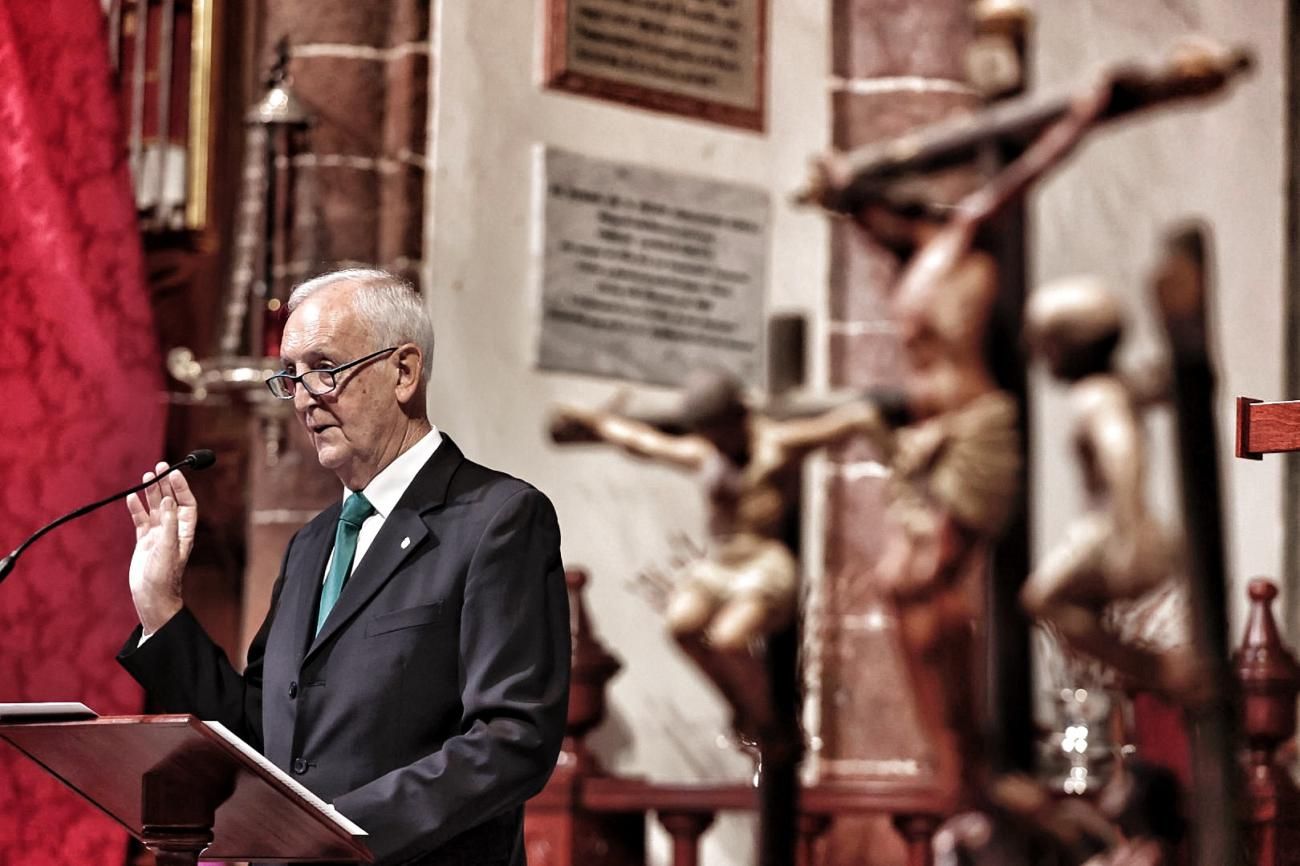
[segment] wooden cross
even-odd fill
[[[1235,453],[1238,458],[1262,460],[1264,453],[1300,451],[1300,401],[1264,402],[1254,398],[1238,396],[1236,400],[1236,422]]]

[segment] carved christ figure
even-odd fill
[[[888,492],[888,513],[897,527],[871,576],[896,600],[901,635],[922,719],[935,743],[938,784],[961,795],[975,780],[981,746],[973,726],[977,679],[970,663],[976,610],[960,576],[981,562],[980,548],[999,532],[1019,496],[1020,476],[1018,425],[1014,403],[997,388],[986,357],[989,322],[998,297],[999,281],[995,259],[979,246],[980,235],[999,214],[1067,156],[1102,121],[1172,100],[1214,92],[1250,63],[1245,55],[1204,42],[1180,46],[1156,73],[1121,67],[1106,72],[1074,97],[1062,115],[1043,130],[1016,160],[950,209],[900,198],[898,187],[883,190],[869,175],[851,176],[853,160],[825,162],[808,198],[849,214],[872,237],[895,252],[903,264],[899,279],[887,290],[907,363],[893,432],[874,436],[893,474]],[[998,128],[997,109],[971,123],[972,131]],[[889,158],[907,159],[912,144],[883,148]],[[1140,548],[1131,552],[1135,561],[1156,555]],[[1079,633],[1092,634],[1090,620]]]
[[[923,596],[944,589],[983,541],[1001,531],[1019,496],[1021,467],[1017,409],[1013,398],[998,388],[986,359],[989,322],[1000,291],[996,261],[977,244],[981,230],[1044,174],[1067,157],[1107,109],[1112,93],[1111,81],[1105,79],[1076,98],[1067,114],[1041,134],[1024,154],[941,216],[930,206],[872,200],[854,214],[855,221],[874,239],[894,251],[904,263],[898,278],[887,290],[907,366],[900,393],[880,406],[894,426],[874,429],[872,437],[892,471],[889,512],[902,531],[893,534],[876,569],[876,578],[890,594],[902,598]],[[823,175],[822,188],[832,188],[837,181]]]
[[[1188,646],[1172,646],[1159,651],[1105,626],[1113,602],[1136,600],[1174,581],[1178,565],[1177,544],[1148,508],[1144,489],[1147,461],[1140,413],[1146,396],[1136,392],[1116,370],[1112,358],[1122,336],[1123,319],[1119,303],[1111,291],[1098,280],[1080,276],[1036,289],[1026,308],[1026,337],[1035,358],[1044,362],[1055,378],[1067,384],[1072,418],[1072,438],[1087,495],[1087,507],[1030,576],[1022,592],[1022,604],[1030,614],[1051,625],[1069,646],[1105,663],[1136,686],[1164,691],[1176,697],[1186,695],[1194,667]]]
[[[703,556],[687,564],[675,577],[666,612],[669,627],[678,639],[704,637],[711,648],[727,653],[744,653],[753,640],[786,627],[796,610],[798,567],[786,543],[797,515],[800,467],[804,458],[814,450],[847,439],[867,426],[876,413],[861,404],[849,404],[818,416],[782,421],[751,410],[742,398],[741,384],[728,373],[711,370],[693,372],[686,385],[678,424],[687,432],[673,434],[641,421],[603,411],[561,405],[555,412],[551,432],[556,443],[605,442],[632,454],[692,471],[699,479],[708,503],[707,547]]]
[[[856,160],[865,174],[857,177],[854,158],[823,160],[810,190],[801,197],[849,214],[868,235],[894,252],[902,263],[900,276],[887,290],[907,365],[899,398],[891,401],[897,431],[876,437],[895,478],[892,513],[905,530],[893,538],[875,574],[895,596],[916,596],[938,589],[966,562],[981,539],[998,533],[1019,494],[1019,446],[1014,403],[997,388],[986,358],[989,321],[998,298],[999,280],[995,258],[979,246],[980,233],[1043,175],[1061,163],[1098,123],[1168,101],[1214,92],[1249,64],[1247,55],[1202,41],[1178,46],[1159,70],[1119,67],[1104,72],[1074,97],[1062,115],[1041,131],[1021,156],[951,208],[942,208],[871,175],[871,161]],[[924,146],[920,138],[880,147],[880,166],[915,155]],[[997,130],[1004,114],[995,109],[970,121],[970,135]]]
[[[1114,82],[1106,78],[1082,91],[1062,117],[1044,130],[1019,158],[943,213],[928,204],[873,198],[853,213],[854,220],[874,239],[894,251],[903,264],[899,277],[887,290],[907,366],[900,391],[890,398],[872,400],[880,418],[892,423],[863,426],[891,473],[885,494],[892,530],[871,576],[874,584],[895,601],[905,654],[922,722],[935,748],[934,771],[938,787],[959,797],[971,789],[981,749],[974,723],[977,693],[973,626],[978,612],[966,577],[983,562],[982,553],[1013,513],[1021,487],[1021,450],[1017,404],[995,381],[986,356],[989,325],[1000,289],[996,259],[979,245],[981,231],[1039,178],[1066,158],[1105,113],[1114,94]],[[832,177],[825,162],[818,196],[833,198],[848,180]]]

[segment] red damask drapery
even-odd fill
[[[156,340],[142,272],[142,259],[108,54],[104,16],[97,0],[0,0],[0,547],[6,552],[48,519],[134,481],[160,454],[164,413]],[[102,713],[136,712],[142,695],[112,659],[135,620],[125,578],[134,535],[124,508],[110,507],[46,536],[28,551],[0,590],[0,701],[80,699]],[[0,862],[9,866],[121,864],[126,838],[113,822],[45,777],[8,745],[0,744]]]

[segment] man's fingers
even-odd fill
[[[159,461],[155,466],[154,473],[159,482],[155,487],[161,502],[161,499],[169,495],[170,491],[170,476],[166,474],[169,467],[167,463],[163,461]]]
[[[137,536],[146,530],[150,524],[148,511],[137,494],[131,494],[125,497],[127,508],[137,532]]]
[[[178,518],[175,500],[169,496],[164,496],[159,507],[160,516],[159,527],[160,536],[157,545],[156,552],[163,567],[169,570],[175,567],[176,562],[180,555],[181,546],[178,529]],[[170,573],[156,576],[171,579]]]
[[[164,544],[175,544],[178,536],[176,502],[170,496],[166,496],[161,500],[160,509],[160,525],[163,534]]]
[[[176,473],[172,473],[164,476],[160,474],[158,485],[161,494],[164,499],[169,497],[175,500],[174,479]]]
[[[178,471],[169,476],[172,481],[172,490],[175,500],[177,506],[183,508],[196,506],[196,500],[185,476],[182,472]]]
[[[151,514],[159,507],[162,496],[158,483],[152,483],[147,486],[143,492],[148,509]],[[155,473],[151,472],[146,472],[141,479],[144,481],[151,481],[155,480]]]
[[[163,497],[167,495],[170,489],[167,479],[162,476],[169,467],[166,462],[159,461],[152,472],[145,473],[143,480],[157,479],[156,483],[148,486],[144,491],[150,511],[158,508]]]

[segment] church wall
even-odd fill
[[[639,571],[671,568],[674,533],[702,540],[703,512],[694,483],[680,474],[594,448],[555,449],[545,435],[548,407],[557,399],[597,406],[626,388],[635,405],[665,404],[672,391],[534,369],[540,299],[533,262],[535,191],[534,147],[545,144],[599,158],[767,188],[771,195],[769,310],[802,309],[812,317],[811,346],[823,344],[828,240],[824,217],[789,205],[789,196],[806,178],[809,157],[825,148],[830,127],[826,93],[828,3],[771,3],[769,23],[768,133],[760,135],[540,89],[540,3],[486,2],[437,4],[427,248],[427,294],[439,330],[431,397],[431,417],[472,457],[530,480],[551,497],[559,511],[566,563],[591,569],[588,597],[596,631],[626,667],[612,683],[610,719],[590,740],[611,770],[676,781],[746,779],[751,764],[721,738],[729,729],[725,707],[666,638],[661,618],[632,584]],[[706,836],[706,863],[749,863],[749,835],[740,818],[727,818]],[[824,353],[813,349],[814,376],[824,378]]]

